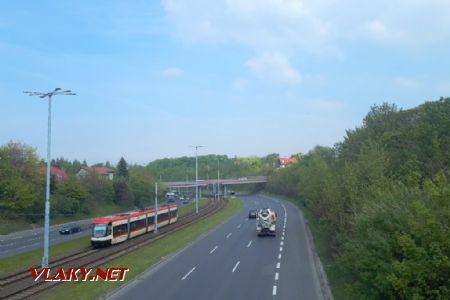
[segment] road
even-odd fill
[[[246,205],[242,211],[214,230],[155,268],[148,271],[112,295],[107,299],[147,299],[155,295],[159,300],[170,299],[276,299],[323,299],[315,264],[305,227],[305,223],[298,210],[292,204],[271,199],[261,196],[242,197]],[[248,210],[263,207],[272,207],[278,212],[277,237],[257,237],[256,232],[255,220],[247,218]]]
[[[43,228],[35,228],[37,229],[17,232],[6,235],[0,235],[0,258],[4,258],[16,255],[37,249],[43,248]],[[90,227],[93,221],[92,219],[86,219],[75,222],[71,222],[81,225],[82,231],[78,233],[63,235],[59,234],[59,229],[65,224],[54,225],[50,227],[49,240],[49,244],[52,245],[58,244],[83,237],[91,235],[91,231]],[[177,205],[180,207],[186,205],[177,200]]]
[[[10,257],[18,254],[41,248],[43,248],[43,228],[37,228],[37,229],[18,232],[12,234],[0,236],[0,258]],[[77,233],[64,235],[59,234],[59,229],[64,225],[57,225],[51,226],[49,234],[49,244],[52,245],[57,244],[79,238],[83,236],[87,236],[91,234],[89,227],[92,222],[91,218],[77,222],[75,223],[80,225],[83,230]]]

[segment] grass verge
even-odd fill
[[[0,275],[9,272],[25,267],[32,265],[36,265],[40,263],[43,254],[42,249],[38,249],[27,252],[14,256],[6,258],[0,259]],[[70,253],[90,246],[90,236],[77,239],[52,246],[51,245],[49,249],[50,257],[55,257]],[[195,211],[195,201],[179,209],[178,215],[183,216],[191,213]],[[203,207],[207,205],[209,201],[206,199],[199,199],[199,208]]]
[[[280,199],[291,202],[295,205],[302,211],[304,216],[308,223],[309,228],[313,237],[315,248],[319,256],[327,276],[334,299],[339,300],[349,299],[349,296],[345,287],[345,283],[341,275],[337,270],[331,248],[329,246],[330,237],[324,225],[314,218],[311,211],[305,206],[300,198],[293,198],[269,193],[265,192],[264,195],[271,197]]]
[[[126,256],[117,259],[101,267],[103,268],[112,267],[126,267],[130,269],[126,276],[126,283],[128,282],[143,272],[161,262],[163,258],[181,249],[202,235],[209,231],[235,214],[240,211],[243,206],[243,201],[235,199],[230,199],[223,210],[197,223],[133,252]],[[70,282],[39,295],[38,299],[59,299],[64,298],[68,295],[74,299],[96,299],[112,291],[125,283],[125,282]]]
[[[22,268],[27,267],[32,265],[36,265],[40,263],[43,253],[43,249],[38,249],[27,252],[11,257],[0,259],[0,275],[9,272]],[[51,257],[55,257],[64,255],[75,250],[86,248],[90,245],[90,236],[86,236],[81,238],[49,247],[49,252],[51,255]]]
[[[181,217],[189,214],[194,212],[195,210],[195,201],[193,201],[193,202],[185,206],[179,208],[178,211],[178,217]],[[199,199],[199,208],[201,208],[205,206],[209,203],[209,200],[205,198],[201,198],[203,199]]]

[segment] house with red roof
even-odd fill
[[[292,158],[279,158],[278,160],[279,168],[284,168],[296,163],[297,163],[297,159],[294,157],[290,157]]]
[[[55,166],[51,166],[50,171],[50,175],[52,178],[56,183],[60,183],[67,179],[68,177],[64,170],[60,168]],[[42,171],[45,175],[47,171],[47,167],[45,166],[42,167]]]
[[[77,172],[76,176],[79,178],[84,178],[93,174],[101,177],[106,179],[113,180],[114,175],[114,171],[112,169],[105,167],[83,167]]]

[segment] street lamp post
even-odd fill
[[[217,200],[220,200],[220,186],[219,182],[220,178],[220,160],[218,157],[217,162],[218,162],[217,179]]]
[[[155,222],[154,233],[157,234],[158,232],[158,183],[156,180],[155,185],[155,206],[154,211],[155,209],[154,222]]]
[[[198,148],[200,148],[204,146],[197,145],[195,146],[190,146],[196,149],[196,213],[198,213]]]
[[[44,93],[38,92],[31,92],[27,91],[23,92],[31,96],[39,96],[40,98],[44,98],[48,97],[48,125],[47,148],[47,159],[46,182],[46,191],[45,212],[44,235],[44,256],[42,257],[42,261],[41,265],[43,269],[48,267],[48,260],[49,252],[48,254],[49,242],[49,224],[50,202],[50,181],[51,147],[51,108],[52,96],[63,95],[77,95],[69,90],[62,91],[60,88],[56,88],[53,92]]]

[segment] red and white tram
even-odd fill
[[[155,219],[157,219],[158,224],[158,228],[177,222],[178,217],[176,204],[169,204],[158,208],[157,214],[157,218],[155,218],[156,212],[155,208],[136,212],[132,212],[95,219],[91,239],[91,244],[95,247],[102,246],[106,246],[119,243],[134,237],[155,230]]]

